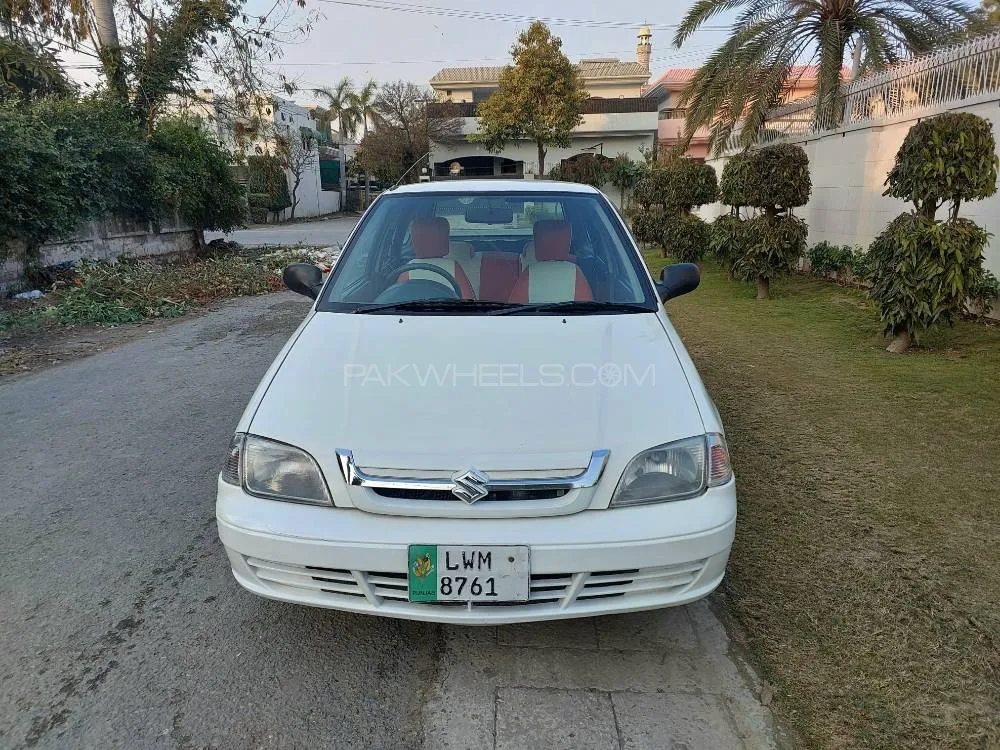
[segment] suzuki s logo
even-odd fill
[[[451,476],[454,486],[451,491],[457,498],[470,505],[485,497],[489,494],[488,486],[489,478],[487,473],[471,468],[463,472],[459,472]]]

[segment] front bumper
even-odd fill
[[[218,529],[237,581],[251,592],[274,599],[329,608],[431,622],[487,625],[601,615],[680,605],[705,597],[721,583],[735,532],[736,499],[734,482],[692,500],[630,508],[585,511],[569,516],[543,518],[461,519],[404,517],[373,514],[358,510],[298,505],[252,497],[220,480],[217,503]],[[531,547],[530,601],[505,605],[425,604],[407,602],[406,576],[409,544],[526,545]]]

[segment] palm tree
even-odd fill
[[[327,100],[328,105],[318,113],[317,120],[320,128],[324,128],[336,121],[338,130],[344,139],[351,140],[356,136],[358,123],[357,113],[353,107],[353,98],[355,94],[353,81],[348,77],[343,77],[334,87],[320,88],[313,89],[313,93],[323,97]]]
[[[376,101],[378,93],[378,83],[373,79],[369,79],[359,90],[353,91],[348,97],[351,111],[356,122],[360,122],[363,133],[363,140],[368,134],[369,123],[375,124],[379,117],[379,112],[376,106]],[[368,204],[370,196],[369,187],[369,175],[366,169],[365,176],[365,203]]]
[[[960,0],[697,0],[675,32],[674,43],[679,48],[696,30],[717,14],[738,10],[729,38],[704,63],[682,94],[681,106],[687,107],[687,137],[700,127],[711,127],[710,144],[713,151],[721,150],[740,119],[745,123],[739,133],[744,146],[752,144],[765,124],[767,112],[779,103],[790,86],[798,64],[816,64],[818,71],[815,123],[830,127],[839,124],[843,116],[840,93],[845,57],[849,49],[856,51],[857,73],[880,69],[908,54],[923,52],[959,36],[971,16],[971,6]]]

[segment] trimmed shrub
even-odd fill
[[[832,273],[837,275],[849,271],[854,260],[854,250],[849,246],[839,246],[823,241],[810,248],[808,253],[811,269],[814,274],[825,276]]]
[[[750,184],[751,154],[747,152],[742,152],[729,159],[724,168],[719,183],[719,192],[721,201],[737,210],[744,206],[750,205],[748,189]]]
[[[228,231],[245,224],[246,210],[243,188],[236,180],[231,166],[231,156],[220,147],[195,123],[184,119],[166,119],[159,121],[149,143],[154,170],[153,190],[155,198],[167,210],[176,210],[182,219],[201,233],[207,229]]]
[[[711,224],[709,239],[709,252],[724,265],[730,278],[733,274],[733,266],[735,259],[742,255],[746,242],[744,221],[733,215],[724,215],[719,217]]]
[[[781,210],[798,207],[806,204],[812,191],[808,158],[802,147],[792,144],[778,144],[749,152],[749,165],[744,180],[746,205],[761,208],[773,214]]]
[[[288,187],[288,180],[283,166],[278,158],[270,155],[252,155],[247,158],[248,174],[248,193],[263,194],[268,196],[266,207],[268,211],[279,212],[291,206],[291,199]]]
[[[968,307],[969,312],[978,315],[985,315],[1000,298],[1000,280],[990,271],[985,269],[978,276],[972,286],[968,291],[969,302]]]
[[[702,261],[709,247],[710,235],[710,226],[698,216],[687,213],[665,213],[661,228],[661,235],[659,240],[665,254],[674,257],[683,262],[697,263]]]
[[[914,203],[918,212],[932,219],[937,206],[944,201],[951,201],[954,205],[952,217],[956,216],[959,202],[982,199],[995,194],[998,164],[995,141],[990,121],[970,113],[946,113],[922,121],[911,128],[896,156],[895,165],[888,175],[885,194]]]
[[[734,274],[745,281],[755,281],[757,285],[757,299],[765,299],[769,297],[770,280],[777,275],[791,271],[805,251],[808,232],[808,228],[804,221],[795,216],[771,216],[764,214],[744,222],[746,242],[744,252],[734,261]]]
[[[972,222],[957,217],[962,200],[977,200],[995,194],[998,162],[991,122],[969,113],[948,113],[920,122],[909,131],[887,178],[886,194],[912,201],[916,213],[901,215],[888,225],[869,250],[872,264],[870,295],[878,307],[886,334],[894,337],[887,350],[896,353],[904,351],[930,326],[951,320],[960,312],[982,276],[982,252],[989,234]],[[949,219],[943,222],[936,221],[936,209],[950,200]]]
[[[710,165],[687,158],[679,158],[671,161],[661,168],[654,183],[661,191],[657,203],[661,203],[670,209],[677,210],[687,213],[695,206],[714,203],[718,195],[718,188],[715,170]]]
[[[663,224],[665,213],[662,208],[646,208],[635,211],[631,219],[632,230],[635,237],[640,243],[649,244],[659,244],[663,236]]]
[[[869,294],[877,303],[885,334],[897,336],[902,333],[916,341],[930,327],[939,323],[951,323],[977,285],[982,275],[982,253],[988,240],[988,233],[972,221],[960,218],[942,222],[914,213],[900,215],[876,238],[869,251],[873,265],[873,284]]]
[[[873,259],[870,253],[861,248],[855,248],[853,254],[852,260],[849,268],[850,272],[855,278],[866,281],[870,281],[872,276],[873,271],[872,267]]]
[[[248,204],[249,214],[251,221],[258,224],[267,222],[268,214],[268,207],[270,200],[268,194],[258,193],[250,193],[248,196]]]

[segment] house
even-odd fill
[[[339,170],[323,166],[336,158],[329,147],[321,144],[323,139],[318,131],[310,108],[270,94],[257,94],[244,106],[238,108],[230,98],[216,94],[212,89],[204,89],[191,96],[177,97],[169,105],[168,112],[196,117],[205,129],[226,149],[236,155],[240,163],[247,156],[279,153],[279,137],[288,143],[290,138],[299,138],[304,148],[315,153],[314,159],[303,167],[297,191],[296,217],[318,216],[338,211],[340,207]],[[292,171],[285,169],[291,191],[296,178]],[[287,208],[281,217],[286,219],[290,212]]]
[[[575,65],[590,96],[582,111],[583,121],[574,131],[571,145],[564,148],[550,147],[545,160],[546,172],[561,161],[585,154],[599,154],[609,158],[624,153],[637,160],[643,158],[642,150],[654,148],[657,128],[657,101],[642,95],[643,88],[648,80],[652,36],[648,27],[644,26],[639,30],[635,61],[623,61],[612,58],[584,59]],[[432,142],[430,158],[433,175],[436,179],[460,177],[538,177],[537,149],[534,143],[522,142],[510,145],[500,155],[492,154],[480,145],[457,138],[445,143]],[[497,89],[502,68],[498,66],[444,67],[429,80],[438,102],[429,106],[430,117],[460,117],[462,136],[474,133],[479,128],[474,108]]]
[[[697,72],[698,68],[670,68],[643,89],[643,96],[657,101],[658,115],[657,137],[659,148],[669,148],[682,140],[686,131],[686,110],[680,104],[682,92]],[[818,77],[818,67],[813,65],[797,65],[792,67],[788,80],[789,84],[782,98],[782,103],[789,103],[815,96]],[[704,159],[708,156],[709,136],[708,128],[703,127],[696,130],[686,152],[688,156]],[[844,80],[850,80],[850,69],[844,68],[843,72]]]

